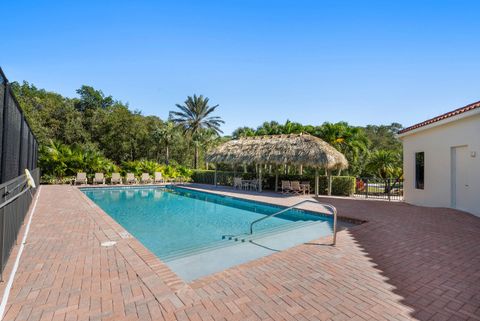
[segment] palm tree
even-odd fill
[[[351,126],[345,122],[339,122],[334,124],[326,122],[319,128],[318,135],[325,141],[334,147],[345,155],[349,161],[351,167],[356,167],[360,157],[367,153],[369,141],[364,132],[361,128]],[[337,173],[340,174],[340,169]]]
[[[165,148],[165,161],[166,165],[169,165],[170,151],[170,147],[175,140],[176,140],[178,135],[177,130],[175,123],[171,121],[167,121],[167,122],[163,124],[159,127],[155,129],[153,135],[155,140],[161,141]]]
[[[269,122],[265,122],[260,126],[258,127],[256,131],[256,135],[277,135],[282,133],[282,125],[281,125],[276,121],[271,121]]]
[[[170,119],[184,128],[184,132],[189,134],[192,139],[195,139],[196,134],[202,129],[212,129],[216,134],[223,133],[220,129],[221,124],[225,123],[220,117],[211,115],[219,105],[218,104],[212,107],[208,105],[209,101],[208,97],[193,95],[193,97],[189,96],[187,98],[183,105],[176,104],[176,107],[181,111],[170,111]],[[198,159],[199,155],[198,150],[198,144],[194,144],[195,153],[194,162],[194,167],[198,169]]]
[[[205,129],[207,130],[200,130],[195,136],[193,140],[195,146],[202,147],[203,147],[203,154],[207,153],[210,149],[218,145],[220,142],[219,136],[214,130],[210,129]],[[205,166],[208,171],[208,162],[207,163],[206,161]]]
[[[49,145],[41,145],[40,156],[39,161],[43,171],[53,174],[57,177],[61,178],[68,174],[69,165],[69,161],[72,157],[72,150],[67,146],[60,143],[56,141],[50,140]]]
[[[400,160],[399,155],[393,151],[387,150],[375,150],[370,156],[366,168],[377,176],[383,179],[390,177],[394,174],[397,174],[399,166]]]

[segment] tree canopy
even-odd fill
[[[147,116],[97,89],[84,85],[76,91],[78,97],[70,98],[37,87],[27,82],[19,83],[13,82],[12,88],[41,146],[40,157],[45,173],[62,175],[70,171],[65,166],[78,166],[74,164],[89,164],[90,167],[112,169],[113,166],[142,161],[145,166],[145,161],[198,168],[209,167],[204,161],[205,152],[231,137],[220,137],[223,120],[216,115],[219,105],[210,105],[209,98],[199,95],[188,96],[184,103],[175,105],[176,109],[171,111],[169,119],[163,120],[156,116]],[[246,127],[239,127],[232,134],[232,138],[262,135],[307,133],[321,138],[343,153],[348,159],[350,166],[343,174],[368,177],[398,176],[401,171],[401,144],[395,135],[402,128],[401,124],[356,126],[351,125],[345,122],[316,124],[303,124],[287,120],[284,124],[274,121],[266,121],[256,128]],[[53,159],[56,163],[48,162]]]

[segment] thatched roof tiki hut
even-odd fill
[[[266,165],[287,165],[311,167],[316,169],[315,186],[315,194],[317,197],[319,193],[318,182],[318,169],[324,168],[329,172],[336,169],[344,169],[348,167],[348,163],[344,155],[327,143],[319,138],[308,134],[291,134],[287,135],[276,135],[260,136],[241,138],[229,141],[216,148],[207,155],[206,160],[212,163],[219,163],[235,165],[249,164]],[[261,170],[262,166],[259,166],[258,177],[260,181],[260,185],[259,189],[261,192]],[[329,178],[329,183],[328,194],[331,194],[331,179]],[[278,171],[276,171],[276,186],[278,186]]]

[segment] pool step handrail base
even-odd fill
[[[335,245],[336,243],[337,220],[337,209],[333,205],[326,203],[324,203],[309,199],[307,199],[299,202],[293,205],[283,209],[277,212],[264,217],[258,219],[254,221],[250,224],[250,234],[253,234],[253,226],[258,223],[269,218],[271,218],[295,208],[303,204],[307,203],[311,203],[319,205],[321,205],[325,208],[329,209],[332,213],[329,214],[333,215],[333,233],[332,244],[330,245]]]

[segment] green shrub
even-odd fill
[[[152,175],[156,172],[162,172],[163,175],[163,166],[157,162],[145,160],[139,160],[137,161],[127,161],[122,163],[121,168],[122,174],[124,175],[127,173],[132,173],[136,175],[136,176],[140,176],[143,173],[148,173]]]
[[[203,184],[214,184],[214,180],[215,172],[214,170],[194,170],[191,177],[193,182]],[[221,171],[217,171],[217,185],[232,185],[233,183],[234,172]]]
[[[42,145],[40,151],[39,166],[42,170],[42,173],[45,177],[44,181],[51,181],[59,177],[59,181],[63,181],[63,178],[68,178],[75,175],[79,172],[93,173],[98,172],[106,173],[108,174],[119,169],[111,160],[110,160],[97,151],[91,149],[79,147],[72,147],[51,141],[49,145]]]
[[[354,194],[356,181],[355,177],[347,176],[332,176],[332,195],[346,196],[350,196]]]

